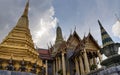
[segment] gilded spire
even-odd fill
[[[27,0],[27,2],[22,15],[18,21],[16,26],[19,27],[24,28],[28,28],[29,24],[28,16],[29,8],[29,0]]]
[[[56,32],[56,39],[55,44],[60,43],[63,41],[62,31],[59,25],[60,24],[58,24]]]
[[[27,1],[24,11],[22,16],[26,16],[27,17],[28,16],[29,6],[29,0],[27,0]]]
[[[115,43],[114,42],[107,32],[103,27],[99,20],[98,21],[100,27],[102,40],[103,47],[104,47],[108,45]]]
[[[4,51],[4,56],[6,57],[11,55],[9,54],[13,54],[13,55],[15,59],[16,57],[16,60],[21,60],[23,56],[25,59],[25,61],[29,61],[33,60],[34,63],[34,58],[35,60],[38,56],[39,55],[37,51],[35,50],[34,45],[30,31],[29,26],[28,28],[29,24],[29,21],[27,15],[28,17],[29,2],[29,0],[28,0],[26,4],[25,9],[22,15],[19,19],[16,25],[6,37],[2,42],[0,45],[0,52]],[[17,59],[18,57],[21,59]]]

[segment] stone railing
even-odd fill
[[[37,75],[35,74],[30,73],[26,72],[23,72],[11,71],[4,70],[0,70],[0,75]]]

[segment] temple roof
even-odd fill
[[[91,52],[92,51],[92,52],[97,52],[97,50],[99,50],[100,49],[100,47],[94,38],[93,38],[93,36],[91,35],[91,33],[88,34],[88,36],[85,37],[84,35],[84,37],[83,40],[80,41],[80,43],[76,47],[75,49],[74,52],[72,52],[70,53],[68,52],[70,55],[69,56],[71,59],[77,56],[77,55],[79,56],[81,52],[82,54],[84,48],[86,48],[87,49],[87,51],[90,51]],[[96,45],[94,46],[94,45]],[[91,41],[90,40],[91,40]],[[95,48],[94,48],[95,47]]]
[[[66,47],[66,42],[64,41],[60,44],[59,49],[63,49],[62,50],[66,48],[67,46]]]
[[[74,37],[79,41],[81,41],[81,39],[75,30],[72,35],[71,33],[70,35],[67,41],[68,41],[73,37]]]
[[[40,57],[40,58],[44,60],[52,60],[54,58],[52,58],[50,53],[48,49],[44,49],[41,48],[37,49]]]
[[[100,48],[100,47],[97,42],[93,37],[91,33],[89,33],[87,37],[86,38],[86,39],[89,38],[93,41],[96,46],[96,48],[97,46],[99,50]]]

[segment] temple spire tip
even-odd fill
[[[29,6],[29,0],[27,0],[27,1],[24,11],[22,16],[28,16]]]

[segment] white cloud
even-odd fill
[[[39,19],[38,23],[34,29],[35,29],[33,33],[33,38],[36,45],[43,48],[47,48],[47,43],[48,43],[52,42],[53,44],[55,37],[55,32],[53,30],[56,26],[57,22],[57,18],[52,16],[54,16],[54,8],[51,6],[45,13],[44,11],[44,15],[41,17]]]
[[[113,25],[112,30],[113,33],[115,37],[116,36],[120,38],[120,21],[118,21]]]

